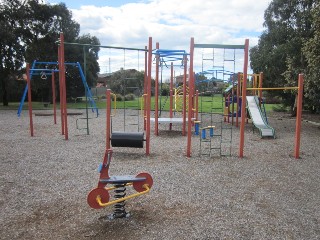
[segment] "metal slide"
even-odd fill
[[[275,132],[273,128],[267,124],[267,123],[263,115],[259,106],[259,101],[257,96],[247,96],[246,98],[247,102],[247,106],[252,120],[255,127],[257,127],[260,133],[261,137],[271,137],[275,138]]]

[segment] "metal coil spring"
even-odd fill
[[[125,201],[121,201],[121,202],[115,204],[114,206],[114,210],[113,217],[116,218],[123,218],[128,216],[128,214],[125,209]],[[126,195],[126,189],[125,185],[127,184],[118,184],[114,186],[117,187],[114,191],[115,195],[114,196],[115,199],[119,199],[125,197]]]

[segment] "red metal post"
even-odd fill
[[[187,157],[191,157],[191,148],[192,122],[191,123],[192,115],[192,103],[193,97],[192,99],[193,87],[192,88],[193,80],[193,76],[194,78],[193,71],[193,66],[194,48],[194,38],[191,38],[190,47],[190,58],[189,77],[189,87],[188,106],[188,126],[187,145]]]
[[[99,179],[108,179],[110,178],[109,174],[110,160],[112,157],[113,150],[111,149],[107,149],[106,148],[104,157],[103,161],[103,165],[106,167],[103,167],[100,173],[100,175]],[[106,185],[106,183],[101,182],[103,181],[98,181],[98,185],[97,188],[104,188]]]
[[[155,85],[155,97],[154,95],[155,101],[155,135],[157,135],[159,134],[158,129],[158,125],[159,109],[159,105],[158,107],[159,101],[158,102],[159,98],[159,62],[160,58],[158,54],[156,57],[156,68]],[[156,45],[156,49],[159,49],[159,44],[157,41]]]
[[[32,107],[31,90],[31,86],[30,71],[30,67],[28,63],[26,66],[27,85],[28,87],[28,106],[29,114],[30,130],[30,134],[32,138],[34,135],[33,121],[32,112]]]
[[[56,103],[55,88],[55,78],[54,74],[55,74],[53,70],[52,72],[52,80],[51,78],[52,84],[52,100],[53,104],[54,120],[54,124],[57,124],[56,117]]]
[[[236,89],[237,93],[237,99],[236,114],[236,127],[238,127],[239,119],[239,113],[238,115],[239,110],[240,98],[241,100],[240,96],[241,98],[240,94],[241,82],[241,76],[239,72],[238,74],[238,78],[237,91]]]
[[[262,94],[262,89],[261,89],[263,85],[263,73],[262,71],[259,75],[259,86],[260,90],[259,91],[260,106],[261,108],[262,99],[263,95]]]
[[[146,127],[147,125],[146,132],[146,155],[149,155],[150,153],[150,120],[151,102],[151,80],[152,56],[152,37],[149,37],[148,52],[148,72],[147,91],[147,112]]]
[[[170,108],[169,112],[170,114],[170,118],[173,118],[173,62],[171,62],[171,67],[170,82]],[[172,123],[169,124],[169,129],[172,130]]]
[[[295,144],[294,155],[297,160],[299,157],[300,146],[301,128],[302,113],[303,89],[303,85],[304,79],[303,74],[299,74],[298,85],[298,89],[297,108],[296,126],[295,139]]]
[[[63,65],[61,61],[61,46],[59,43],[58,50],[58,56],[59,74],[59,83],[60,101],[60,105],[61,129],[61,134],[64,135],[64,126],[63,109],[63,100],[62,102],[63,97],[62,76],[62,65]],[[61,42],[61,39],[60,40]]]
[[[242,101],[241,114],[240,133],[239,153],[239,157],[242,158],[243,158],[244,145],[244,132],[245,124],[246,98],[247,78],[248,60],[249,40],[250,39],[246,39],[245,41],[244,58],[244,68],[243,75],[242,94]]]
[[[188,56],[184,55],[184,68],[183,85],[183,115],[182,113],[183,120],[183,124],[182,135],[185,136],[186,134],[186,112],[187,112],[186,108],[186,104],[187,88],[187,57]]]
[[[111,126],[111,91],[112,90],[108,89],[106,91],[106,150],[112,149],[111,148],[110,144]]]
[[[68,131],[67,114],[67,110],[66,91],[66,86],[65,73],[65,69],[64,46],[64,38],[63,33],[60,33],[60,44],[61,50],[60,48],[61,54],[61,62],[62,72],[61,74],[62,80],[63,100],[62,98],[63,106],[63,114],[64,126],[65,140],[68,140]]]
[[[148,59],[148,53],[147,49],[148,50],[147,46],[145,46],[145,64],[144,81],[144,89],[143,94],[144,92],[143,98],[144,104],[143,109],[144,109],[143,113],[144,125],[144,130],[146,130],[146,113],[147,111],[146,106],[146,102],[147,86],[148,77],[147,75]]]

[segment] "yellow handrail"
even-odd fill
[[[147,117],[145,116],[144,115],[144,110],[143,112],[144,108],[144,97],[148,95],[149,94],[143,94],[141,97],[140,106],[141,104],[140,109],[141,107],[141,113],[143,117]]]
[[[114,100],[114,113],[109,116],[114,117],[116,114],[116,94],[112,93],[111,94],[114,98],[113,102]]]
[[[147,190],[141,192],[130,195],[126,197],[120,198],[116,200],[111,201],[106,203],[102,203],[100,195],[97,196],[96,199],[99,205],[99,206],[104,207],[109,206],[113,204],[127,200],[147,193],[151,190],[150,189],[148,184],[143,184],[145,185],[141,186]]]
[[[215,126],[206,126],[208,127],[204,127],[200,128],[200,130],[207,129],[215,129]]]
[[[300,88],[298,87],[276,87],[272,88],[246,88],[246,90],[295,90]]]

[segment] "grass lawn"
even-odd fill
[[[199,96],[198,105],[199,103],[199,112],[222,112],[223,104],[221,96],[205,97]],[[141,109],[141,99],[136,98],[135,100],[131,101],[117,101],[116,106],[119,109],[125,108],[132,109]],[[161,109],[168,112],[170,105],[170,98],[166,97],[159,98],[159,109]],[[67,104],[68,109],[82,109],[86,108],[86,102],[71,102]],[[46,109],[53,109],[53,104],[49,104],[49,106],[45,106],[45,103],[41,102],[32,102],[33,109],[41,110]],[[19,102],[10,102],[8,106],[0,105],[0,110],[6,110],[4,109],[13,110],[18,110]],[[264,104],[267,112],[273,111],[275,107],[280,109],[281,104]],[[106,109],[106,102],[102,100],[96,102],[96,106],[100,109]],[[151,109],[154,110],[154,103],[155,99],[153,96],[151,99]],[[27,110],[28,108],[28,104],[26,101],[22,109]],[[61,107],[57,103],[57,108]],[[87,105],[90,107],[90,104]],[[113,108],[113,102],[112,105]],[[236,110],[236,104],[235,107]]]

